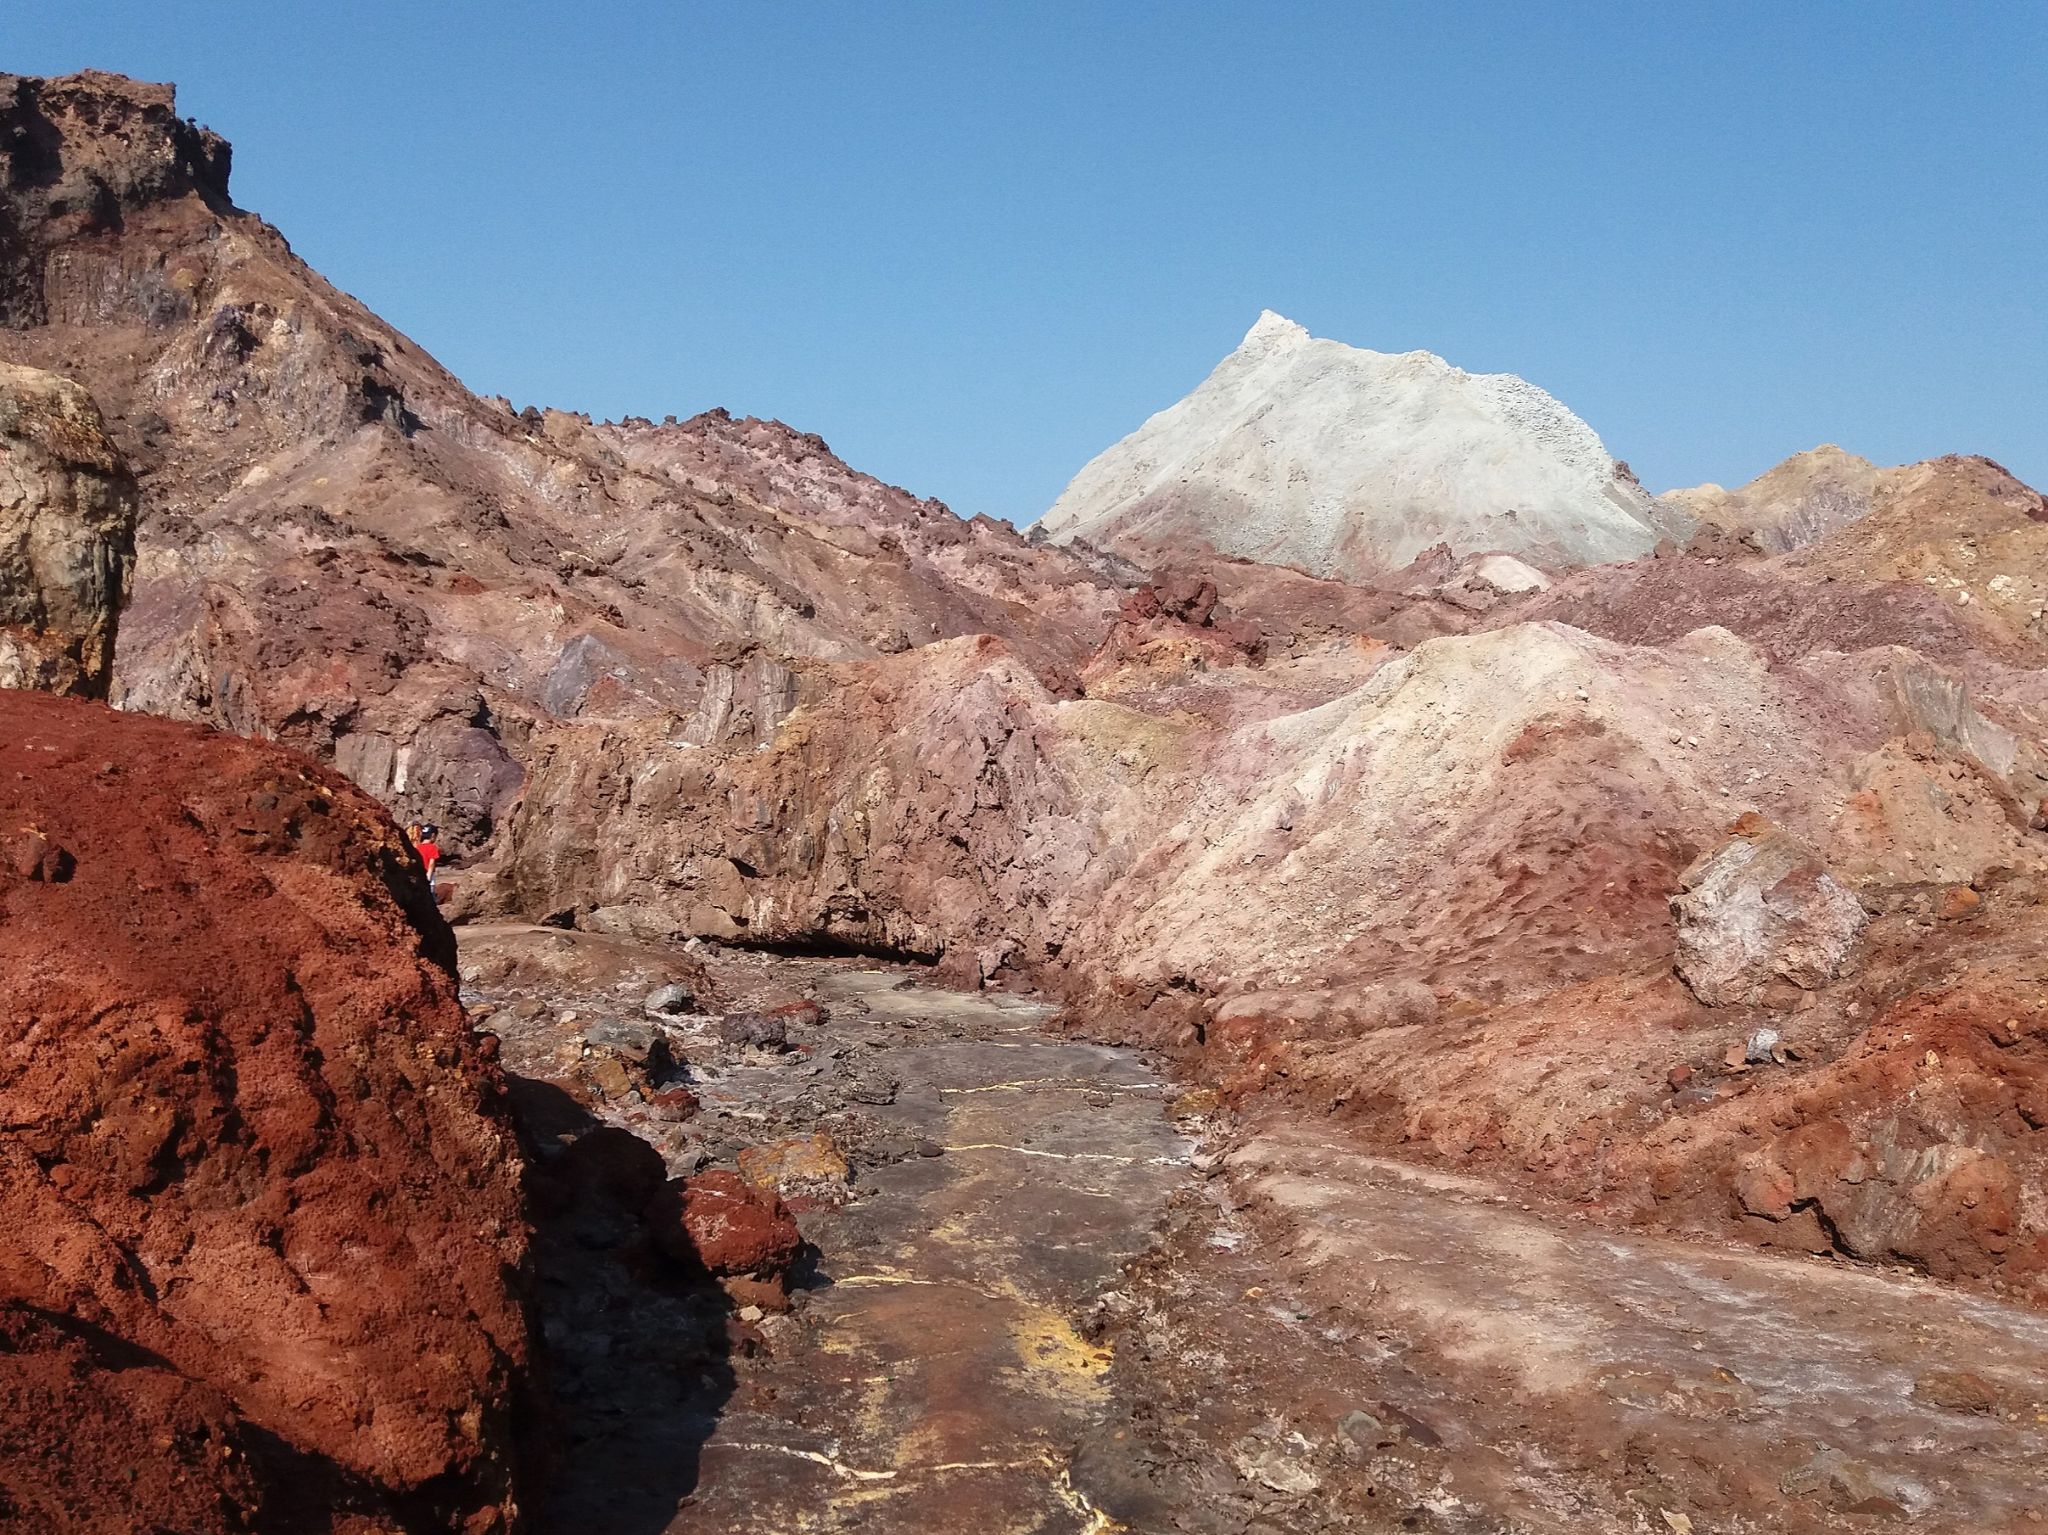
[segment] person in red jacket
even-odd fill
[[[441,850],[438,844],[438,828],[431,824],[425,824],[420,827],[416,850],[426,870],[430,888],[434,887],[436,866],[441,859]]]

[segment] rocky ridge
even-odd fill
[[[51,693],[104,692],[133,536],[134,490],[84,389],[30,369],[0,366],[0,457],[17,556],[0,566],[10,657],[27,658],[0,685],[0,958],[10,989],[0,1033],[0,1207],[9,1235],[0,1259],[0,1525],[41,1531],[186,1530],[507,1530],[517,1517],[529,1359],[522,1165],[504,1109],[504,1082],[458,1001],[453,942],[413,853],[378,803],[323,768],[272,746]]]
[[[226,143],[178,118],[171,89],[89,72],[52,81],[0,75],[0,327],[9,360],[57,372],[90,390],[143,489],[138,564],[115,693],[122,705],[272,737],[330,760],[402,813],[441,822],[452,844],[479,855],[518,796],[529,737],[563,720],[690,720],[754,658],[781,690],[804,665],[882,654],[965,633],[998,632],[1046,669],[1078,664],[1122,600],[1105,564],[1030,544],[1002,524],[969,521],[849,470],[815,437],[718,413],[671,425],[612,423],[475,397],[412,342],[306,267],[276,230],[232,204]]]

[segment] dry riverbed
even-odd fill
[[[546,928],[463,928],[466,990],[489,1018],[545,1152],[608,1121],[652,1141],[675,1174],[732,1162],[744,1148],[820,1134],[778,1164],[810,1250],[787,1315],[734,1305],[715,1286],[679,1284],[639,1260],[624,1235],[587,1210],[543,1230],[538,1249],[556,1418],[546,1532],[942,1532],[948,1535],[1073,1535],[1077,1532],[1546,1531],[2048,1530],[2048,1317],[1895,1275],[1608,1231],[1479,1183],[1359,1155],[1319,1126],[1212,1124],[1137,1055],[1052,1033],[1049,1008],[1015,997],[954,995],[868,962],[671,951]],[[719,1003],[661,1021],[695,1105],[686,1118],[590,1084],[597,1045],[638,1026],[647,993],[684,973]],[[781,1040],[762,1046],[720,1018],[804,998]]]

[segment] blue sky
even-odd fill
[[[1829,440],[1884,462],[1977,451],[2048,487],[2048,4],[1651,4],[864,4],[182,3],[178,0],[69,0],[11,7],[0,25],[0,68],[38,74],[92,65],[179,83],[183,108],[235,141],[237,200],[277,223],[311,262],[429,348],[477,390],[613,416],[729,407],[817,430],[854,465],[973,512],[1031,520],[1090,455],[1190,389],[1268,306],[1327,336],[1386,350],[1427,347],[1470,369],[1518,371],[1570,403],[1652,487],[1746,479],[1796,450]]]

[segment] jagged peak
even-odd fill
[[[1400,352],[1387,352],[1317,337],[1304,326],[1270,309],[1264,309],[1233,355],[1272,356],[1311,344],[1374,361],[1379,366],[1400,367],[1417,374],[1440,373],[1457,380],[1494,378],[1519,381],[1515,375],[1471,374],[1438,354],[1422,348]]]
[[[1286,345],[1294,345],[1313,339],[1305,327],[1270,309],[1262,309],[1258,319],[1245,335],[1239,349],[1270,349]]]
[[[64,76],[40,77],[0,72],[0,170],[11,185],[32,187],[54,182],[60,194],[83,177],[99,184],[127,206],[195,191],[226,202],[232,163],[231,145],[221,136],[178,114],[175,86],[91,69]]]

